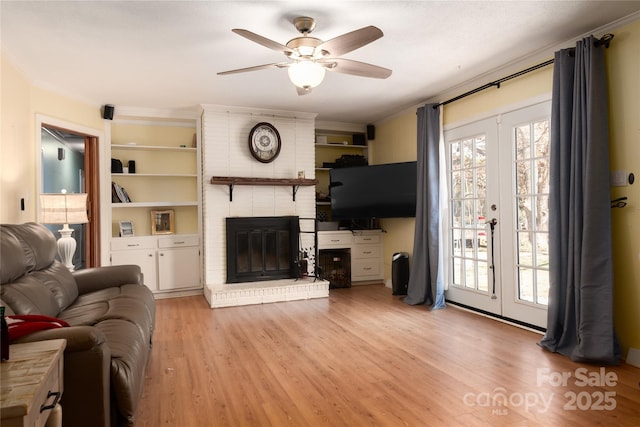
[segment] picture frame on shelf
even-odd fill
[[[151,210],[151,235],[173,234],[175,233],[175,229],[174,210],[170,209],[165,210]]]
[[[133,226],[133,222],[129,220],[120,220],[119,223],[120,233],[120,237],[131,237],[135,236],[134,228]]]

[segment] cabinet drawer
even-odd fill
[[[352,272],[352,280],[354,281],[373,278],[377,278],[380,276],[381,268],[381,263],[377,260],[373,261],[363,261],[365,260],[358,261],[352,260],[352,266],[351,264]]]
[[[150,239],[130,237],[125,237],[123,238],[115,238],[111,240],[111,249],[115,251],[121,250],[142,249],[155,249],[155,239]]]
[[[190,235],[186,236],[177,236],[158,238],[158,247],[161,248],[184,247],[191,246],[198,246],[199,242],[199,237],[194,235]]]
[[[380,243],[381,239],[381,235],[379,234],[362,234],[360,235],[355,235],[355,243],[360,244],[376,243]]]
[[[374,258],[379,259],[381,254],[381,249],[380,245],[357,245],[352,248],[351,253],[352,258],[356,259],[361,258]]]
[[[330,247],[347,247],[351,245],[353,241],[353,237],[351,233],[324,233],[318,232],[318,244],[319,248]]]

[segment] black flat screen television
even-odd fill
[[[408,162],[330,169],[330,190],[332,217],[339,220],[352,219],[390,218],[415,217],[417,178],[417,162]]]

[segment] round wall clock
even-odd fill
[[[266,163],[273,161],[279,154],[281,147],[281,141],[280,136],[276,128],[268,122],[260,122],[253,127],[249,135],[249,149],[254,158],[261,162]]]

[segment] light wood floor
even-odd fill
[[[541,335],[452,307],[431,312],[424,307],[408,306],[381,284],[331,290],[329,298],[210,310],[202,297],[157,300],[157,327],[142,400],[138,408],[136,427],[183,426],[580,426],[640,426],[640,369],[625,365],[615,367],[575,364],[565,357],[542,350],[537,344]],[[564,385],[557,379],[565,373],[571,374]],[[603,375],[610,385],[599,386]],[[582,377],[594,381],[583,385]]]

